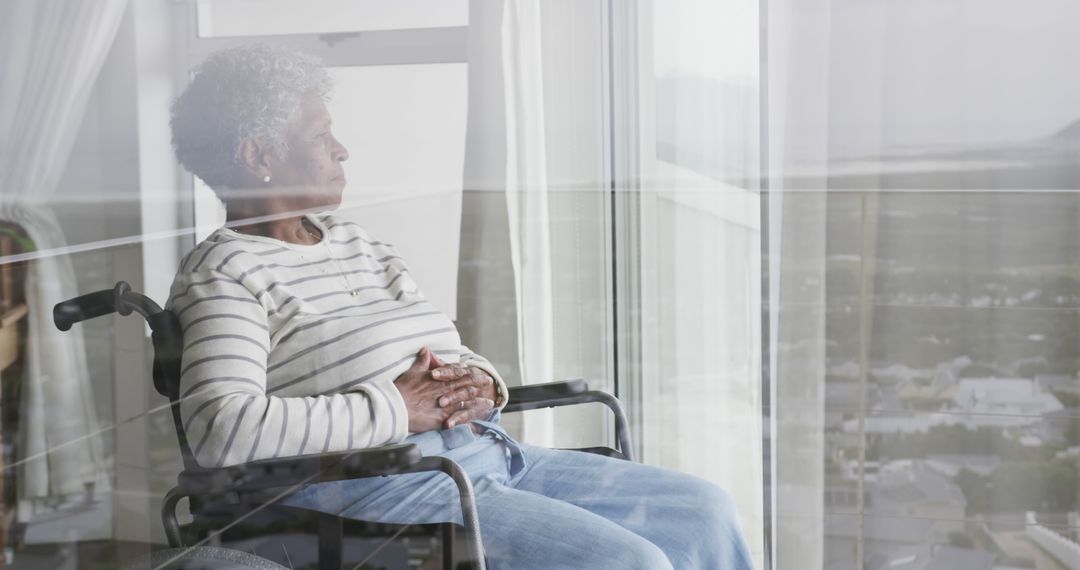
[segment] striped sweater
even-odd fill
[[[421,346],[427,346],[445,362],[461,362],[487,370],[506,394],[505,385],[489,362],[463,346],[454,324],[425,299],[392,246],[375,240],[354,223],[325,215],[307,217],[322,231],[323,241],[314,245],[301,245],[219,229],[192,250],[182,261],[167,304],[178,316],[183,332],[184,348],[181,367],[181,416],[194,457],[201,466],[224,466],[268,458],[360,449],[397,442],[408,436],[408,411],[393,381],[410,366]]]

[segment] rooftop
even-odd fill
[[[874,516],[868,515],[863,517],[863,532],[864,540],[912,544],[922,544],[926,542],[932,530],[936,523],[925,519],[906,517]],[[828,538],[846,539],[856,539],[857,533],[858,517],[853,515],[838,515],[826,517],[825,533]]]
[[[952,505],[961,507],[966,505],[966,500],[960,488],[939,472],[929,468],[922,462],[893,462],[893,467],[882,469],[876,484],[871,490],[872,504],[874,508],[889,511],[902,510],[905,505],[930,503]]]
[[[963,468],[983,475],[987,475],[997,468],[1001,463],[1000,457],[992,455],[944,454],[929,454],[926,458],[926,466],[950,477],[954,476]]]
[[[937,548],[931,561],[925,566],[923,570],[992,570],[996,556],[988,552],[944,546]]]

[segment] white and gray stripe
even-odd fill
[[[502,383],[489,363],[462,346],[453,322],[427,302],[392,245],[372,239],[358,225],[328,216],[308,218],[323,232],[323,242],[309,247],[219,229],[184,258],[167,304],[178,315],[184,335],[181,415],[198,462],[205,466],[220,466],[275,457],[350,450],[401,441],[408,433],[408,411],[393,382],[413,361],[421,346],[427,346],[447,362],[459,361],[484,368]]]

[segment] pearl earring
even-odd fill
[[[271,176],[269,175],[265,175],[263,178],[263,182],[265,183],[269,183],[271,180]]]

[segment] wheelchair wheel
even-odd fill
[[[125,570],[243,570],[288,570],[287,568],[269,560],[250,553],[232,549],[216,547],[197,547],[193,548],[179,548],[157,551],[143,557],[134,563],[125,566]]]

